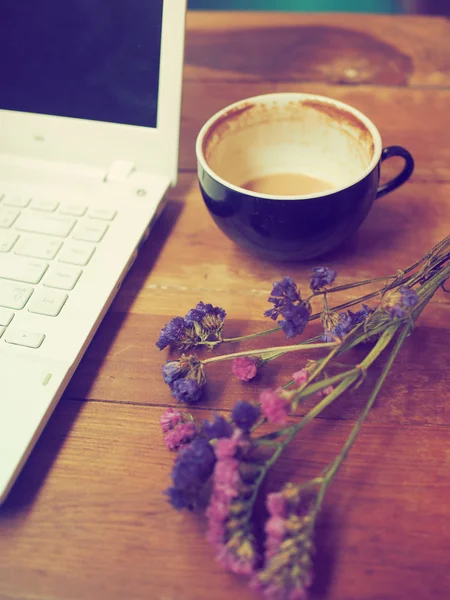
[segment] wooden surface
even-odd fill
[[[288,273],[304,286],[312,264],[279,264],[260,261],[240,250],[217,230],[202,204],[195,180],[194,138],[202,123],[217,109],[238,98],[276,90],[316,91],[356,105],[377,123],[385,144],[404,144],[414,155],[418,165],[412,181],[376,205],[358,235],[325,262],[339,270],[340,282],[396,272],[449,233],[450,213],[450,46],[450,21],[423,17],[232,14],[189,14],[182,125],[180,181],[151,237],[141,253],[0,514],[0,599],[67,600],[220,600],[256,598],[239,579],[220,571],[204,538],[204,520],[171,510],[161,492],[168,484],[172,457],[162,443],[157,420],[164,406],[174,404],[159,373],[166,356],[153,345],[160,329],[174,314],[183,314],[200,299],[224,306],[229,314],[225,332],[234,336],[266,327],[262,317],[272,280]],[[348,460],[330,489],[318,530],[317,575],[311,598],[331,600],[443,600],[450,597],[450,380],[449,363],[450,297],[439,293],[421,319],[419,327],[407,343]],[[336,454],[359,412],[362,391],[337,404],[313,424],[305,439],[290,448],[271,478],[270,485],[314,474]],[[227,411],[239,397],[255,398],[259,389],[289,374],[301,359],[291,356],[286,365],[272,363],[259,381],[246,387],[230,378],[226,368],[210,366],[207,394],[194,413],[210,415],[213,409]],[[393,173],[397,165],[391,164],[383,173]]]

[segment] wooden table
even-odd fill
[[[196,185],[194,139],[202,123],[220,107],[241,98],[272,91],[317,92],[343,100],[362,110],[379,126],[385,144],[402,144],[414,154],[418,165],[410,183],[377,203],[358,236],[326,262],[338,270],[340,283],[387,274],[409,264],[450,231],[450,21],[421,17],[236,14],[189,14],[188,24],[179,182],[164,213],[126,281],[8,499],[0,511],[0,599],[85,600],[222,600],[255,598],[243,582],[219,569],[204,538],[204,519],[171,510],[161,491],[167,487],[172,458],[161,440],[158,421],[163,408],[174,403],[159,373],[167,354],[154,347],[159,330],[173,315],[183,314],[200,299],[226,307],[228,335],[238,335],[268,327],[262,316],[272,281],[288,273],[304,286],[312,264],[277,264],[260,261],[240,250],[220,233],[205,210]],[[435,297],[403,351],[348,460],[329,491],[317,537],[316,581],[311,597],[337,600],[446,599],[450,597],[450,378],[449,361],[450,299],[442,292]],[[308,437],[288,450],[272,477],[272,484],[312,475],[336,454],[360,411],[362,398],[356,393],[313,423]],[[302,359],[293,357],[283,365],[275,363],[249,388],[229,377],[228,368],[210,366],[208,391],[194,415],[228,410],[239,397],[255,398],[259,389],[292,372]],[[385,175],[392,174],[399,164],[383,166]]]

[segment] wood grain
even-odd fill
[[[385,144],[403,144],[416,157],[416,171],[411,181],[376,204],[358,234],[332,255],[320,260],[338,270],[340,283],[389,274],[411,263],[450,231],[450,150],[448,146],[450,87],[449,21],[441,18],[344,15],[241,14],[199,13],[189,14],[181,143],[181,173],[177,187],[171,190],[168,205],[133,267],[5,505],[0,508],[0,600],[204,600],[255,599],[243,580],[226,574],[216,564],[204,537],[205,521],[198,515],[178,514],[170,508],[161,492],[168,486],[172,455],[163,447],[158,422],[160,412],[174,401],[161,379],[160,368],[167,355],[153,345],[160,329],[173,315],[183,314],[200,299],[227,308],[226,334],[231,336],[258,331],[270,325],[262,318],[272,281],[288,273],[305,289],[313,262],[303,264],[266,262],[241,250],[216,228],[203,203],[196,183],[194,143],[199,128],[212,113],[235,100],[269,91],[306,91],[332,96],[358,107],[378,125]],[[350,457],[329,492],[317,533],[316,579],[311,600],[445,600],[450,597],[449,551],[450,383],[448,364],[450,296],[440,291],[421,318],[417,329],[407,341]],[[299,480],[314,475],[338,453],[383,362],[383,356],[360,388],[324,413],[289,449],[271,474],[268,489],[275,489],[287,479]],[[193,412],[199,417],[210,416],[215,409],[226,414],[238,398],[256,398],[262,388],[282,381],[306,359],[293,354],[286,361],[270,363],[259,379],[246,386],[230,377],[229,363],[209,366],[207,394]],[[383,166],[383,177],[393,176],[400,164],[390,161]],[[355,291],[339,295],[338,301],[355,297]],[[269,340],[263,338],[248,345],[259,348]],[[283,343],[284,337],[278,332],[270,342]],[[349,358],[359,360],[364,349],[360,348]],[[310,325],[311,334],[319,333],[318,324]]]
[[[60,405],[0,515],[0,597],[4,600],[36,598],[118,599],[193,600],[210,597],[213,584],[215,600],[227,600],[234,596],[247,600],[255,597],[240,580],[219,570],[203,537],[204,521],[199,517],[173,512],[161,492],[167,486],[172,457],[162,444],[157,424],[160,408],[63,401]],[[449,509],[447,500],[450,489],[447,474],[450,464],[448,427],[412,426],[369,423],[365,426],[362,436],[330,491],[317,534],[318,568],[312,598],[368,600],[385,598],[425,600],[444,597],[450,585],[447,556],[450,549]],[[351,424],[318,420],[307,434],[289,449],[271,478],[268,489],[279,486],[286,477],[302,481],[322,468],[343,444]],[[33,482],[39,476],[45,479],[37,490]],[[45,477],[45,465],[51,464],[51,472]],[[439,544],[431,532],[440,531]],[[60,432],[70,431],[64,439]]]
[[[450,63],[448,53],[448,40],[450,36],[450,23],[446,18],[373,15],[368,16],[341,14],[317,14],[261,13],[256,20],[254,14],[245,12],[220,14],[191,12],[188,17],[188,25],[185,74],[187,79],[197,81],[201,79],[207,80],[288,81],[326,82],[346,85],[369,84],[420,86],[448,85],[450,81]]]

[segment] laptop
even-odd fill
[[[0,4],[0,485],[0,504],[4,499],[42,431],[163,206],[165,193],[177,180],[178,150],[186,0],[14,0]]]

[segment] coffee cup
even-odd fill
[[[355,108],[336,100],[318,95],[298,93],[276,93],[246,99],[235,103],[218,112],[205,123],[197,137],[196,146],[199,185],[205,203],[215,222],[228,237],[264,258],[279,260],[306,260],[331,251],[356,232],[370,211],[374,200],[394,190],[408,180],[414,170],[414,159],[402,146],[383,147],[380,134],[371,120]],[[380,164],[392,156],[401,156],[405,160],[401,173],[380,186]]]

